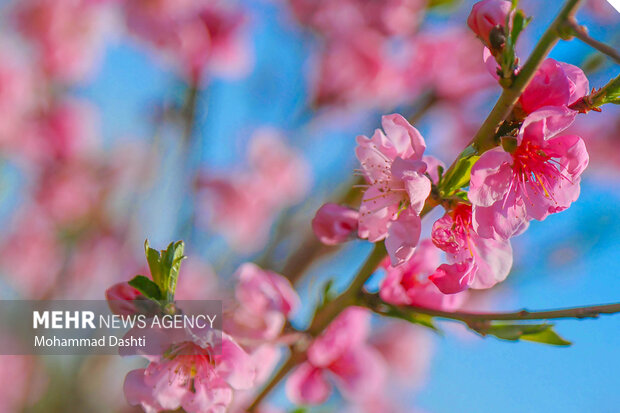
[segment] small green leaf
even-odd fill
[[[168,301],[172,301],[174,297],[180,269],[181,261],[186,258],[183,254],[184,252],[184,245],[183,241],[176,241],[178,242],[169,244],[166,250],[162,252],[162,264],[163,270],[166,275],[164,293],[166,294]]]
[[[527,26],[531,20],[531,18],[525,16],[524,12],[521,10],[516,10],[514,14],[512,26],[512,30],[510,34],[510,39],[512,46],[516,45],[518,38],[521,33]]]
[[[427,3],[427,7],[428,9],[439,8],[451,8],[456,6],[462,1],[460,0],[429,0]]]
[[[401,311],[397,308],[391,305],[387,305],[388,309],[384,314],[385,316],[399,319],[404,320],[411,323],[420,325],[431,329],[437,332],[441,332],[440,331],[433,322],[433,317],[429,315],[412,312],[407,312]]]
[[[158,287],[162,295],[161,298],[169,301],[173,301],[180,268],[181,261],[186,257],[183,255],[184,249],[184,245],[183,241],[174,242],[169,244],[166,250],[158,251],[149,246],[148,239],[145,242],[145,253],[153,281]]]
[[[566,346],[572,343],[561,338],[553,329],[553,324],[494,324],[483,329],[477,330],[483,335],[492,335],[502,340],[517,341],[521,340],[561,346]]]
[[[160,290],[157,284],[150,279],[142,275],[136,275],[133,279],[129,281],[129,285],[130,285],[142,293],[145,297],[154,301],[159,301],[163,298]]]
[[[609,103],[616,104],[620,104],[620,75],[613,79],[598,92],[596,92],[593,98],[593,102],[595,102],[595,106],[598,106]]]
[[[150,247],[147,239],[144,244],[146,257],[153,281],[160,287],[162,287],[161,279],[162,279],[161,269],[160,262],[160,252]]]
[[[446,173],[440,187],[440,194],[444,197],[448,197],[452,195],[462,188],[467,186],[469,184],[471,168],[479,158],[475,150],[472,146],[468,146],[461,154],[454,167],[447,172]]]
[[[527,334],[522,336],[522,340],[524,340],[541,343],[560,346],[568,346],[573,343],[564,339],[555,332],[551,326],[545,330],[538,333]]]

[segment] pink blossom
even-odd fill
[[[205,172],[198,182],[199,192],[204,213],[200,218],[212,229],[224,235],[229,242],[238,250],[252,252],[262,247],[267,240],[270,227],[278,213],[284,208],[296,204],[305,196],[310,184],[310,169],[304,158],[296,151],[287,145],[282,136],[271,129],[265,129],[256,133],[249,145],[248,161],[245,169],[218,176],[209,176]]]
[[[139,311],[136,305],[135,301],[143,297],[140,291],[134,288],[126,282],[121,282],[113,285],[105,291],[105,296],[112,313],[118,315],[133,315],[139,313]]]
[[[421,87],[430,89],[437,97],[452,103],[468,99],[493,85],[493,81],[488,75],[486,67],[480,60],[484,47],[472,33],[463,29],[450,29],[437,32],[427,32],[414,37],[412,41],[413,54],[410,60],[407,83],[409,88]],[[460,79],[456,83],[453,79]]]
[[[573,103],[588,93],[589,84],[587,78],[581,69],[575,66],[548,58],[541,65],[519,99],[520,106],[527,115],[537,110],[546,106],[567,106]]]
[[[147,413],[182,408],[189,413],[224,413],[232,401],[233,389],[248,389],[254,385],[256,369],[251,357],[228,335],[222,333],[221,354],[214,354],[215,343],[211,337],[195,332],[186,334],[185,340],[172,342],[163,356],[153,357],[147,368],[130,371],[125,378],[124,389],[126,399],[132,405],[140,405]]]
[[[0,256],[0,265],[6,274],[8,283],[13,286],[25,299],[41,299],[49,295],[56,282],[62,266],[63,256],[62,247],[59,241],[54,227],[49,217],[39,208],[31,206],[25,209],[14,219],[15,227],[6,238]],[[19,250],[19,254],[15,254],[15,250]]]
[[[526,118],[518,134],[516,149],[511,153],[505,151],[500,147],[484,153],[472,169],[469,197],[474,206],[474,227],[481,236],[488,238],[506,239],[523,231],[531,219],[543,220],[550,214],[562,211],[578,198],[580,190],[580,176],[588,164],[588,154],[583,141],[579,136],[571,135],[556,136],[572,123],[576,113],[566,108],[550,107],[534,112]]]
[[[26,125],[19,148],[25,157],[37,166],[60,160],[67,161],[76,158],[86,158],[90,156],[99,148],[98,121],[95,110],[88,102],[71,99],[63,99],[58,101],[52,106],[41,111]]]
[[[429,239],[420,242],[411,259],[401,266],[393,267],[387,262],[382,263],[386,271],[386,276],[380,287],[380,296],[386,302],[396,305],[411,305],[451,311],[457,309],[462,304],[466,297],[466,293],[450,294],[443,294],[433,283],[428,280],[428,276],[434,273],[440,262],[439,251]]]
[[[406,96],[406,82],[404,65],[399,65],[397,59],[390,55],[383,38],[373,33],[362,33],[356,35],[332,41],[327,44],[319,57],[313,80],[313,103],[317,106],[327,106],[332,105],[353,106],[392,107]]]
[[[474,33],[482,39],[487,46],[492,47],[489,37],[491,30],[497,27],[503,30],[505,26],[507,18],[511,12],[511,2],[503,0],[483,0],[474,4],[467,20],[467,24]]]
[[[238,281],[235,291],[237,306],[229,320],[225,330],[237,337],[253,340],[273,340],[279,335],[287,319],[300,306],[300,299],[288,280],[275,272],[264,270],[251,263],[241,264],[235,275]]]
[[[369,185],[364,194],[360,210],[358,235],[374,243],[386,238],[386,246],[393,265],[398,265],[408,260],[414,252],[421,231],[419,215],[431,190],[431,182],[425,174],[427,166],[422,159],[425,148],[425,142],[419,132],[400,115],[395,114],[382,117],[382,125],[385,133],[378,128],[370,139],[365,136],[358,136],[356,154]]]
[[[316,237],[324,244],[329,245],[334,245],[345,242],[351,239],[357,231],[359,215],[357,211],[347,207],[332,203],[327,203],[320,207],[312,221],[312,228]]]
[[[414,33],[423,14],[426,4],[423,0],[387,0],[383,1],[347,0],[334,1],[326,0],[288,0],[293,12],[300,23],[313,29],[330,39],[371,32],[379,33],[384,36],[395,35],[408,35]]]
[[[4,149],[5,146],[14,145],[19,145],[19,136],[23,130],[23,124],[26,120],[26,116],[32,108],[36,100],[35,87],[35,79],[30,65],[17,50],[2,45],[0,48],[0,146]]]
[[[460,292],[468,288],[481,289],[489,288],[506,278],[512,265],[512,250],[509,240],[486,239],[477,234],[472,224],[472,206],[460,203],[434,223],[432,230],[432,240],[434,244],[445,252],[448,260],[448,264],[441,264],[429,278],[444,294],[452,294]]]
[[[240,10],[225,2],[213,1],[209,2],[164,0],[158,1],[142,0],[124,2],[127,24],[131,32],[156,48],[177,65],[190,82],[198,83],[207,69],[219,75],[239,75],[247,72],[251,61],[250,54],[242,32],[246,18]]]
[[[395,377],[409,389],[421,387],[427,378],[430,369],[433,352],[433,343],[428,329],[403,321],[391,321],[380,327],[372,336],[368,342],[377,349],[385,361],[391,375]]]
[[[46,375],[44,366],[37,363],[35,358],[31,356],[0,355],[0,363],[3,367],[0,370],[0,410],[4,413],[17,413],[22,412],[29,407],[33,406],[43,394],[46,389],[48,380]],[[20,343],[6,342],[7,338],[4,331],[2,340],[5,341],[2,345],[5,349],[10,346],[24,344]]]
[[[290,400],[298,404],[320,404],[328,398],[331,391],[331,385],[327,378],[331,378],[345,397],[352,400],[361,400],[374,393],[376,389],[381,387],[385,377],[385,367],[381,358],[377,351],[368,345],[365,341],[369,331],[369,315],[367,311],[358,307],[349,307],[331,323],[321,336],[312,343],[307,352],[308,360],[297,367],[291,374],[286,383],[286,393]]]
[[[51,77],[70,82],[82,80],[92,72],[103,45],[103,37],[106,27],[105,9],[100,5],[87,0],[27,0],[18,3],[16,10],[17,22],[21,30],[35,46],[45,71]]]
[[[36,199],[40,206],[45,209],[57,225],[63,227],[76,227],[84,223],[95,211],[101,205],[102,193],[101,180],[90,164],[74,162],[67,162],[63,163],[57,163],[50,167],[42,178],[36,193]]]

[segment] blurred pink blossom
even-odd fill
[[[412,85],[421,85],[430,89],[438,97],[454,103],[464,99],[469,98],[494,84],[490,78],[482,58],[484,48],[472,33],[463,29],[452,28],[436,32],[426,32],[417,36],[412,40],[415,51],[410,64],[411,68],[408,82]]]
[[[41,61],[45,73],[52,78],[67,82],[73,82],[82,80],[92,73],[102,48],[107,23],[106,10],[100,5],[87,0],[27,0],[19,2],[16,6],[15,14],[18,26],[24,35],[33,43]]]
[[[292,11],[300,23],[311,28],[328,37],[340,37],[367,32],[375,32],[384,35],[410,35],[417,29],[418,23],[423,15],[426,4],[425,0],[389,0],[381,1],[347,0],[334,1],[326,0],[289,0]]]
[[[283,138],[277,132],[266,128],[255,135],[249,145],[247,165],[245,169],[232,172],[226,175],[211,177],[204,172],[198,183],[200,197],[204,212],[200,217],[207,220],[207,226],[224,235],[237,250],[251,252],[261,248],[267,240],[270,228],[276,216],[285,208],[296,204],[305,196],[310,184],[310,169],[307,163],[297,152],[287,145]]]
[[[16,48],[5,47],[3,44],[0,48],[0,148],[4,149],[8,146],[19,145],[19,137],[22,132],[26,116],[32,109],[36,100],[35,90],[36,86],[35,77],[29,63]]]
[[[334,320],[323,333],[312,343],[307,352],[308,360],[297,367],[291,374],[286,383],[286,393],[290,400],[298,404],[319,404],[327,400],[332,390],[328,378],[332,378],[344,397],[351,400],[362,400],[372,395],[377,389],[382,387],[385,377],[385,364],[377,351],[365,342],[369,331],[369,312],[359,307],[349,307]]]
[[[235,6],[224,1],[162,0],[136,0],[125,2],[125,11],[127,23],[130,31],[159,50],[193,83],[199,83],[204,73],[208,70],[219,75],[239,75],[247,72],[251,62],[251,56],[247,42],[243,35],[243,29],[246,19],[243,12]]]
[[[406,67],[390,55],[383,38],[373,33],[360,32],[356,35],[327,43],[319,56],[313,79],[313,105],[318,106],[341,105],[354,106],[391,107],[403,100],[407,95],[404,71]]]
[[[98,120],[95,108],[87,102],[73,99],[65,99],[55,102],[53,106],[39,110],[29,121],[24,130],[22,139],[20,143],[20,150],[26,160],[38,166],[45,165],[50,162],[62,160],[69,160],[75,158],[86,158],[92,156],[99,147],[100,141],[98,134]]]
[[[326,203],[320,207],[312,221],[312,226],[314,234],[323,244],[330,245],[334,245],[345,242],[353,238],[357,232],[359,215],[357,211],[347,207],[332,203]]]
[[[286,321],[300,305],[300,299],[288,280],[275,272],[264,270],[252,263],[241,264],[235,275],[237,282],[235,293],[237,304],[224,330],[240,340],[273,340],[281,333]]]
[[[54,227],[50,219],[43,210],[31,206],[22,210],[14,220],[15,226],[5,239],[5,243],[0,254],[0,265],[9,282],[21,295],[25,299],[42,299],[48,296],[57,281],[58,276],[63,264],[63,252]],[[19,250],[19,254],[14,253]]]
[[[433,352],[433,344],[429,332],[426,328],[402,321],[391,321],[382,326],[371,336],[369,343],[378,350],[385,361],[391,377],[398,379],[403,386],[410,390],[421,387],[428,378]]]
[[[0,355],[0,363],[3,367],[0,370],[0,411],[4,413],[18,413],[24,411],[25,408],[33,406],[42,395],[46,388],[48,380],[43,366],[37,363],[35,358],[31,356]],[[4,349],[9,344],[4,343]]]

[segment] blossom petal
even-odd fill
[[[420,160],[426,148],[425,142],[422,136],[417,129],[410,124],[402,115],[398,114],[387,115],[382,117],[382,127],[388,137],[398,151],[398,155],[404,159],[413,159]]]
[[[335,381],[338,387],[346,398],[350,400],[357,400],[365,398],[382,386],[386,376],[386,370],[385,363],[378,352],[365,344],[350,349],[329,366],[329,370],[335,377]]]
[[[371,242],[376,242],[383,239],[387,236],[388,226],[397,211],[398,205],[402,198],[398,194],[381,192],[377,187],[372,186],[365,192],[359,212],[359,221],[358,234],[360,238],[366,238]]]
[[[519,145],[524,140],[530,140],[542,145],[543,142],[553,137],[567,128],[572,124],[577,114],[578,113],[565,107],[544,107],[527,116],[523,123],[519,132],[518,139]]]
[[[388,230],[388,235],[385,241],[385,246],[390,257],[392,266],[396,266],[402,264],[411,258],[419,241],[421,230],[421,219],[410,207],[399,215],[398,219],[391,224]]]
[[[513,172],[511,165],[512,161],[511,155],[500,148],[496,148],[484,153],[471,169],[470,189],[468,193],[468,197],[472,204],[487,207],[499,200],[504,198],[512,180]]]
[[[476,267],[475,274],[470,284],[470,288],[479,289],[484,289],[489,288],[502,281],[508,276],[513,262],[513,257],[511,245],[508,240],[485,239],[472,235],[472,242],[474,250]]]
[[[558,62],[561,67],[566,75],[569,81],[570,85],[570,96],[568,102],[570,105],[580,98],[588,94],[589,90],[589,83],[587,78],[585,74],[579,67],[563,62]]]
[[[228,407],[232,401],[233,393],[232,389],[222,380],[218,378],[201,377],[200,380],[194,380],[195,392],[188,391],[183,399],[182,404],[183,409],[188,413],[201,413],[205,412],[214,413],[225,413],[228,409]]]
[[[472,259],[467,260],[451,264],[442,264],[437,269],[429,278],[439,289],[443,294],[453,294],[461,292],[467,289],[473,278],[474,274],[475,266]]]
[[[152,391],[152,387],[147,385],[144,380],[145,376],[145,369],[130,370],[126,376],[123,387],[124,394],[127,401],[131,406],[141,405],[143,409],[146,413],[155,413],[165,409],[155,401]]]
[[[300,365],[292,372],[288,378],[285,386],[286,394],[291,401],[296,404],[306,404],[315,405],[320,404],[326,401],[331,391],[331,386],[325,379],[322,370],[313,366],[310,363],[306,362]]]
[[[222,345],[221,354],[217,360],[217,369],[219,376],[225,380],[235,389],[246,389],[251,388],[254,384],[256,376],[256,368],[251,357],[227,334],[222,333]]]

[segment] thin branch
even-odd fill
[[[550,310],[538,311],[530,311],[525,309],[514,312],[490,313],[460,312],[450,312],[415,306],[396,306],[383,302],[378,294],[362,293],[359,302],[374,312],[380,314],[384,314],[388,308],[392,308],[396,309],[400,312],[407,314],[423,314],[446,319],[460,321],[470,324],[471,323],[486,321],[513,321],[542,320],[572,318],[580,319],[591,318],[597,318],[603,314],[613,314],[620,313],[620,303]]]
[[[612,47],[591,37],[588,33],[586,28],[582,26],[577,23],[576,19],[572,18],[567,20],[565,24],[569,28],[572,35],[588,45],[606,55],[612,59],[618,64],[620,64],[620,53]]]

